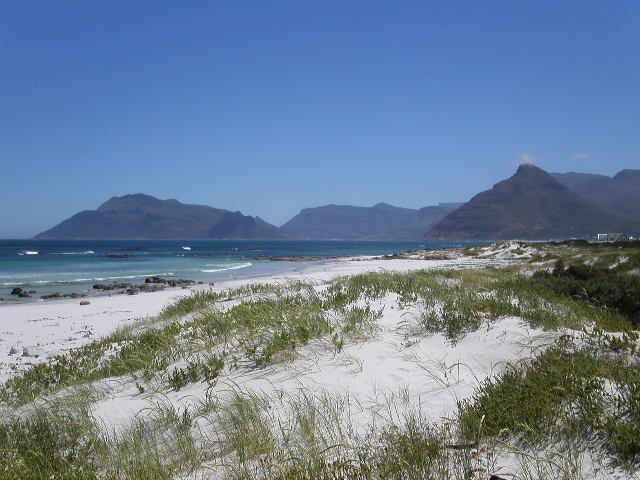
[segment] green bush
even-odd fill
[[[635,465],[640,459],[640,369],[628,356],[606,349],[606,339],[578,349],[569,341],[565,340],[547,350],[531,361],[521,365],[511,365],[498,377],[483,382],[472,399],[460,403],[460,423],[464,437],[473,439],[479,434],[484,437],[517,436],[534,443],[547,443],[561,439],[591,443],[598,441],[608,450],[626,463]],[[635,351],[635,336],[626,343],[629,352]],[[599,337],[602,332],[596,332],[595,337]]]
[[[607,308],[618,312],[626,317],[636,326],[640,324],[640,277],[603,268],[592,267],[580,264],[572,265],[566,268],[563,262],[559,259],[552,272],[536,272],[533,277],[546,287],[559,294],[585,300],[595,305]]]

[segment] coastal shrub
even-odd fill
[[[474,273],[460,272],[460,277],[466,289],[472,287],[478,297],[477,306],[488,318],[493,319],[505,316],[517,316],[527,321],[532,327],[553,330],[564,328],[580,329],[586,324],[593,324],[611,331],[623,331],[630,327],[629,321],[617,311],[595,305],[582,298],[563,295],[550,288],[535,275],[531,277],[488,269]]]
[[[636,326],[640,325],[640,277],[610,270],[609,268],[600,268],[578,264],[565,267],[564,262],[558,261],[551,273],[547,272],[537,272],[533,277],[547,288],[561,295],[582,299],[592,304],[616,311],[623,315]]]
[[[566,338],[528,362],[508,366],[501,375],[484,381],[471,399],[459,403],[461,431],[468,438],[475,438],[479,432],[486,437],[503,437],[518,436],[531,444],[559,441],[597,443],[628,465],[640,462],[640,369],[633,357],[637,345],[631,339],[617,343],[616,350],[602,348],[608,344],[613,346],[602,331],[597,331],[593,337],[587,337],[585,346],[577,347]],[[620,345],[630,349],[622,353]]]

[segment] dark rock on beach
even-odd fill
[[[22,293],[23,289],[19,287],[16,287],[11,290],[11,295],[20,295],[18,294]]]

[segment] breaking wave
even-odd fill
[[[205,273],[212,273],[225,271],[229,270],[233,270],[245,268],[252,266],[252,263],[248,262],[246,263],[238,264],[229,266],[227,267],[212,269],[201,269],[200,272]],[[213,265],[206,265],[209,266],[215,266]]]
[[[52,255],[90,255],[95,254],[95,252],[91,250],[86,250],[88,251],[76,252],[53,252],[49,253]]]

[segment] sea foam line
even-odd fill
[[[95,254],[95,252],[91,250],[87,250],[89,251],[77,252],[50,252],[51,255],[86,255]]]
[[[211,269],[201,269],[200,272],[205,273],[212,273],[224,271],[231,270],[246,268],[252,266],[252,263],[248,262],[247,263],[239,264],[230,266],[225,268]]]

